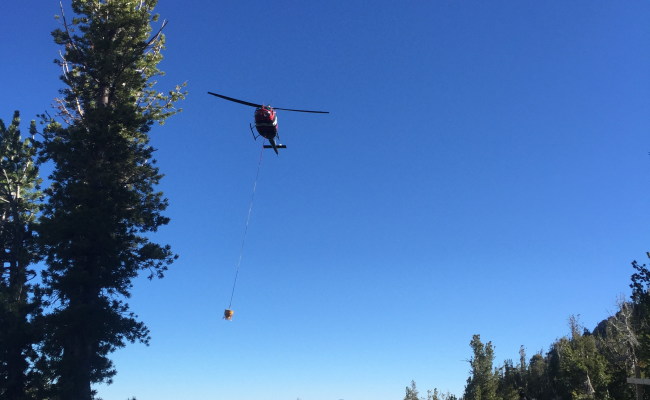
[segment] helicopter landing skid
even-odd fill
[[[249,127],[251,131],[252,135],[255,141],[259,136],[261,135],[258,135],[256,136],[253,130],[252,124],[249,124]]]

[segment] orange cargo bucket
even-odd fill
[[[234,312],[233,310],[227,309],[224,311],[224,315],[223,318],[227,320],[232,320],[232,319]]]

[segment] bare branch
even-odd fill
[[[158,40],[161,35],[163,30],[166,26],[168,24],[168,20],[164,20],[160,28],[156,34],[148,41],[145,47],[145,49],[150,47],[152,43],[153,43]]]
[[[76,51],[80,51],[77,47],[75,42],[73,41],[72,36],[67,23],[63,6],[62,1],[60,1],[60,9],[64,27],[68,37],[68,41],[71,47],[72,46]]]
[[[70,124],[74,121],[78,119],[75,115],[74,116],[67,107],[64,100],[60,98],[55,98],[55,102],[58,103],[54,106],[58,111],[60,116],[66,124]]]

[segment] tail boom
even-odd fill
[[[265,144],[264,143],[263,148],[272,148],[275,152],[275,153],[279,155],[279,153],[278,149],[282,149],[286,148],[286,145],[276,143],[274,139],[269,139],[269,143],[271,144]]]

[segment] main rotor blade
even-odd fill
[[[218,94],[212,92],[208,92],[208,94],[225,99],[234,102],[249,106],[258,108],[262,107],[262,105],[240,100],[226,96]]]
[[[208,92],[208,94],[225,99],[231,101],[245,105],[258,108],[263,107],[262,105],[241,100],[222,95],[211,92]],[[298,112],[313,113],[319,113],[326,114],[330,112],[325,111],[303,110],[272,107],[277,110]]]
[[[284,108],[272,107],[277,110],[290,111],[296,112],[315,113],[321,113],[326,114],[330,112],[325,111],[319,111],[307,110],[289,109]]]

